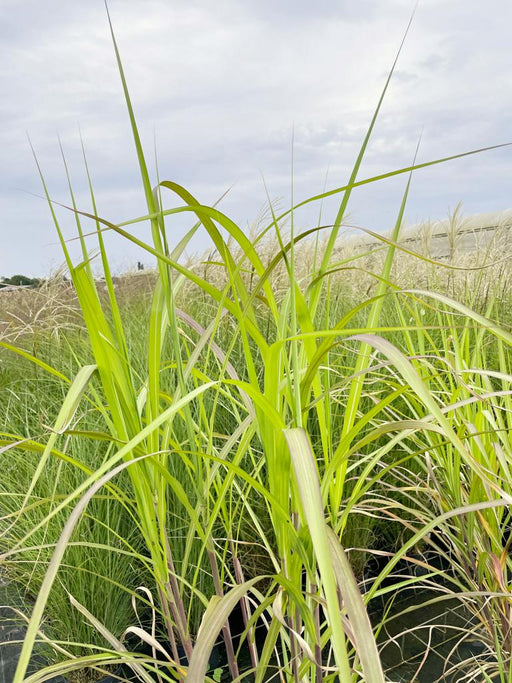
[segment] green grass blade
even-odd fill
[[[323,593],[325,597],[327,615],[332,634],[332,643],[339,674],[342,680],[351,681],[351,669],[348,656],[346,640],[342,623],[338,598],[337,585],[331,560],[327,528],[325,523],[324,512],[315,460],[308,437],[303,429],[286,429],[284,432],[293,466],[304,515],[309,531],[320,573]]]
[[[22,509],[26,505],[43,470],[55,446],[58,436],[66,430],[72,421],[84,394],[93,375],[97,369],[96,365],[89,365],[81,368],[68,390],[68,391],[59,411],[58,415],[44,451],[40,459],[30,484],[25,494]]]
[[[360,373],[368,364],[371,352],[371,347],[363,343],[359,350],[354,371],[355,378],[351,383],[344,413],[341,439],[353,428],[360,405],[364,382],[364,375]],[[373,331],[379,322],[384,303],[384,298],[387,291],[395,250],[394,246],[390,243],[375,294],[375,298],[368,315],[367,324],[368,331]],[[392,236],[392,242],[397,243],[401,228],[412,177],[412,172],[409,176]],[[342,467],[336,476],[333,495],[333,509],[337,509],[341,503],[345,481],[346,468]],[[416,159],[418,149],[416,149],[413,165]]]
[[[363,680],[367,683],[384,683],[385,679],[371,624],[364,603],[351,567],[344,549],[341,545],[338,538],[332,529],[327,526],[327,531],[333,567],[338,581],[338,585],[352,630],[355,641],[354,645],[363,670]]]
[[[89,489],[81,498],[68,519],[57,543],[48,567],[30,618],[14,676],[13,683],[23,683],[44,611],[50,592],[69,541],[75,527],[90,501],[103,485],[131,464],[130,461],[119,465],[105,474],[92,484]]]
[[[209,660],[211,652],[224,624],[237,604],[246,596],[249,591],[262,577],[256,577],[232,588],[221,598],[217,596],[212,597],[203,617],[185,679],[186,683],[204,683]]]

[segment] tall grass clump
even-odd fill
[[[459,597],[473,616],[471,632],[462,634],[461,639],[477,636],[482,646],[482,662],[474,680],[510,680],[512,648],[510,621],[510,503],[511,499],[510,458],[510,403],[512,375],[510,365],[512,335],[495,321],[497,302],[491,297],[484,316],[438,292],[422,292],[423,305],[428,305],[437,318],[440,335],[436,341],[425,329],[416,333],[421,338],[408,340],[408,353],[415,352],[414,363],[456,437],[465,448],[446,438],[446,430],[440,435],[429,429],[418,441],[416,458],[419,465],[418,489],[424,505],[416,514],[416,524],[431,525],[431,534],[427,542],[450,568],[450,580]],[[424,409],[415,400],[409,404],[412,415],[424,418]],[[418,316],[418,303],[414,300],[409,309],[413,315]],[[431,354],[416,354],[419,347],[428,348]],[[432,413],[426,418],[432,422]]]
[[[444,536],[440,551],[459,564],[450,581],[468,595],[472,592],[461,576],[469,566],[488,597],[504,589],[496,578],[502,530],[507,528],[506,450],[491,430],[506,434],[506,412],[486,411],[486,400],[499,396],[504,401],[509,334],[490,322],[491,308],[484,317],[442,294],[405,290],[393,282],[393,270],[412,171],[464,155],[418,164],[363,180],[357,179],[394,67],[386,83],[346,185],[314,196],[279,214],[271,204],[268,223],[253,240],[216,206],[205,205],[174,181],[151,182],[117,46],[112,35],[146,201],[144,214],[120,225],[97,214],[93,183],[83,153],[92,206],[87,212],[76,207],[70,175],[63,160],[82,255],[76,264],[71,258],[58,214],[41,170],[41,178],[87,334],[83,354],[76,351],[68,333],[70,367],[64,372],[59,359],[47,363],[36,350],[2,341],[2,349],[31,364],[52,386],[53,401],[43,420],[19,415],[2,436],[3,455],[12,454],[20,468],[21,490],[14,496],[2,477],[3,559],[18,582],[28,575],[37,592],[14,682],[44,680],[48,675],[105,670],[123,661],[142,680],[209,682],[220,673],[210,671],[211,652],[221,640],[228,680],[336,681],[386,681],[366,607],[369,600],[390,590],[384,583],[400,560],[434,531]],[[400,174],[407,178],[392,236],[381,239],[384,257],[378,273],[372,273],[367,295],[341,306],[337,295],[347,273],[363,271],[362,253],[337,257],[338,239],[353,188]],[[103,231],[112,230],[157,258],[157,273],[147,317],[128,315],[113,281]],[[356,582],[381,521],[386,516],[405,528],[400,546],[363,597]],[[294,215],[306,204],[339,194],[340,204],[332,224],[296,233]],[[184,249],[198,229],[206,232],[214,251],[209,263],[197,268],[183,262]],[[39,639],[54,645],[56,662],[25,679],[30,654]],[[124,627],[91,598],[105,584],[115,585]],[[185,213],[197,222],[175,247],[168,243],[168,223]],[[58,637],[58,618],[62,609],[88,628]],[[101,292],[93,273],[89,232],[94,231],[105,286]],[[501,367],[484,372],[482,342],[490,336]],[[315,255],[306,273],[300,270],[300,250],[308,239]],[[129,229],[142,221],[151,224],[151,242],[136,238]],[[102,557],[89,566],[79,561],[86,542]],[[501,639],[497,666],[506,671],[509,641]],[[417,495],[400,479],[404,466],[410,467]],[[265,239],[272,235],[278,247],[269,259],[264,252]],[[235,633],[232,612],[241,611],[241,632]],[[478,557],[467,544],[481,535]],[[499,594],[496,610],[506,609],[506,596]],[[128,635],[146,646],[146,651],[125,640]],[[126,605],[134,603],[133,621],[126,616]],[[426,324],[420,311],[428,310],[432,324]]]

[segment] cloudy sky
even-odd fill
[[[413,0],[112,0],[109,5],[147,157],[155,179],[155,141],[160,177],[184,184],[203,204],[213,203],[227,188],[232,188],[220,207],[245,228],[254,222],[266,204],[265,180],[270,197],[285,209],[291,204],[292,153],[295,202],[346,182],[413,8]],[[40,197],[41,186],[27,139],[29,133],[54,200],[70,202],[57,137],[61,136],[79,208],[90,209],[80,150],[79,126],[84,139],[100,214],[115,223],[146,213],[137,164],[102,0],[0,0],[1,99],[0,104],[0,214],[2,243],[0,277],[18,273],[46,275],[60,266],[63,260],[47,206]],[[409,165],[422,130],[420,162],[512,140],[512,51],[510,47],[512,4],[506,0],[421,0],[360,173],[361,178]],[[407,223],[443,218],[461,200],[466,214],[510,208],[512,146],[415,173],[407,213]],[[387,231],[395,221],[405,181],[404,176],[355,191],[349,207],[351,223]],[[109,247],[115,268],[119,271],[152,259],[119,240],[110,239]],[[168,223],[170,242],[176,241],[191,224],[182,216]],[[296,214],[296,226],[308,228],[318,219],[319,208]],[[73,236],[74,218],[68,211],[58,212],[67,236]],[[336,210],[335,200],[323,207],[323,224],[333,220]],[[203,235],[192,246],[200,251],[208,246]],[[180,205],[169,195],[167,207]],[[136,235],[145,237],[145,228],[137,228]]]

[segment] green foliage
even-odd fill
[[[41,285],[41,280],[37,278],[31,278],[24,275],[17,274],[9,278],[2,277],[0,283],[0,288],[4,288],[8,286],[14,286],[33,287],[37,287]]]
[[[489,641],[499,642],[500,672],[506,675],[512,648],[510,634],[500,631],[508,621],[508,541],[503,540],[512,495],[509,465],[510,334],[492,321],[493,301],[482,314],[442,293],[401,289],[392,279],[411,171],[448,160],[439,159],[360,180],[356,179],[388,86],[388,80],[346,185],[308,198],[278,217],[271,205],[269,222],[254,240],[215,206],[206,206],[176,182],[151,183],[115,38],[112,34],[147,205],[144,214],[120,225],[99,217],[85,156],[91,201],[90,211],[78,210],[65,164],[82,255],[76,264],[71,258],[42,173],[41,178],[81,311],[83,327],[64,336],[67,346],[54,362],[21,348],[1,341],[2,351],[33,365],[33,383],[4,384],[2,452],[16,467],[0,469],[3,559],[15,579],[37,593],[14,683],[38,681],[49,675],[126,663],[147,683],[156,671],[162,680],[201,683],[219,678],[219,668],[208,674],[210,654],[219,635],[223,639],[230,678],[237,681],[244,673],[229,618],[238,604],[244,618],[240,644],[249,651],[255,682],[262,683],[275,665],[284,681],[385,681],[366,606],[370,600],[421,581],[421,577],[397,578],[391,588],[384,583],[408,552],[430,542],[456,565],[452,571],[431,570],[484,605],[493,618]],[[363,254],[336,258],[337,236],[354,187],[407,173],[392,240],[378,236],[387,254],[367,293],[346,291],[345,271],[363,268]],[[113,281],[103,231],[114,231],[157,259],[157,273],[144,315],[133,300],[127,306]],[[395,551],[363,597],[359,591],[346,540],[355,538],[363,564],[381,524],[400,532]],[[301,234],[285,232],[282,222],[302,206],[339,193],[341,198],[326,244],[320,243],[320,225]],[[183,253],[198,228],[207,232],[216,255],[201,269],[184,262]],[[56,665],[25,679],[29,657],[41,632],[54,648]],[[197,222],[173,250],[169,247],[173,221],[185,213]],[[151,648],[152,656],[136,657],[123,643],[127,632]],[[89,254],[98,248],[105,284],[101,290],[92,273]],[[300,273],[299,248],[305,244],[316,254],[311,267]],[[129,226],[148,221],[152,238],[147,243],[131,234]],[[264,236],[273,234],[278,246],[268,259],[264,252]],[[113,587],[112,603],[95,605],[105,586]],[[262,622],[266,631],[256,647],[255,630]],[[207,276],[208,266],[215,267],[218,278]]]

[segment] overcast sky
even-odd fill
[[[226,188],[233,187],[220,207],[244,228],[255,221],[266,203],[263,175],[271,198],[285,208],[290,205],[292,134],[294,130],[294,201],[322,192],[327,174],[328,189],[346,182],[414,6],[412,0],[112,0],[109,6],[153,179],[155,138],[160,177],[184,184],[203,204],[213,203]],[[46,276],[63,262],[47,205],[38,197],[42,189],[27,139],[29,133],[54,200],[70,203],[57,138],[62,140],[80,209],[91,210],[80,152],[80,125],[101,215],[115,223],[146,213],[137,163],[102,0],[0,0],[0,82],[0,212],[2,243],[0,277],[20,273]],[[510,47],[512,4],[507,0],[421,0],[360,174],[361,178],[409,165],[422,129],[420,162],[512,140],[512,51]],[[466,214],[511,208],[512,146],[415,173],[406,216],[408,223],[442,218],[461,201]],[[349,207],[351,223],[383,231],[394,224],[405,182],[405,176],[355,191]],[[111,239],[108,246],[117,271],[152,259],[127,244]],[[183,235],[190,223],[182,216],[168,223],[171,243]],[[320,207],[296,215],[296,227],[312,227]],[[70,212],[58,212],[67,235],[73,235],[74,220]],[[325,204],[322,221],[331,223],[338,207],[334,200]],[[194,243],[195,250],[208,247],[204,236]],[[180,205],[169,195],[167,207]],[[145,238],[145,229],[138,228],[136,234]]]

